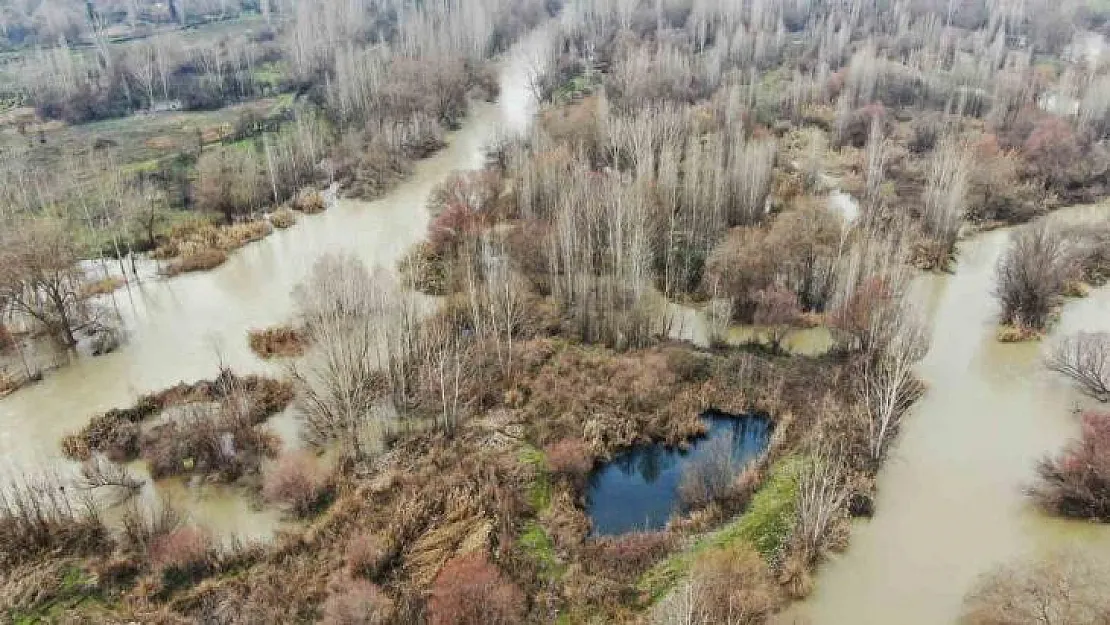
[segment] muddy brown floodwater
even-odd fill
[[[0,401],[0,454],[9,472],[38,472],[55,467],[69,468],[59,452],[60,437],[81,428],[96,412],[129,405],[140,395],[178,383],[216,376],[221,362],[238,372],[281,373],[279,368],[256,359],[247,346],[246,331],[287,321],[292,313],[291,291],[321,254],[351,252],[370,265],[393,269],[406,250],[424,237],[428,220],[426,201],[431,189],[455,170],[475,169],[483,165],[483,147],[502,134],[526,130],[536,109],[529,78],[540,59],[545,33],[541,28],[520,42],[503,59],[500,80],[502,94],[497,104],[475,103],[461,130],[449,135],[447,148],[416,165],[413,175],[387,195],[373,202],[344,200],[320,215],[304,217],[298,224],[235,252],[225,264],[211,271],[142,283],[115,294],[127,335],[126,345],[114,353],[95,358],[75,358],[71,364],[48,374],[45,379]],[[192,519],[219,535],[234,534],[252,539],[269,536],[280,523],[276,510],[254,510],[236,489],[215,486],[187,487],[176,481],[163,482],[155,489],[187,504]],[[276,417],[275,428],[287,438],[295,435],[294,419],[285,413]]]
[[[1067,302],[1059,323],[1045,343],[999,344],[994,337],[997,308],[992,293],[995,265],[1008,242],[1008,230],[982,234],[962,244],[955,274],[948,276],[930,275],[919,280],[917,293],[933,323],[932,345],[917,372],[929,384],[927,393],[908,416],[891,457],[879,475],[875,518],[855,524],[847,552],[832,558],[818,573],[815,594],[783,617],[780,622],[820,625],[934,625],[958,622],[964,596],[980,576],[1001,563],[1079,541],[1088,549],[1110,550],[1110,527],[1048,518],[1031,507],[1021,490],[1033,478],[1035,462],[1048,453],[1054,453],[1079,430],[1074,408],[1089,405],[1074,389],[1042,368],[1043,351],[1054,337],[1082,330],[1110,330],[1110,287],[1097,288],[1088,298]],[[1053,219],[1107,219],[1110,213],[1105,206],[1067,209]]]

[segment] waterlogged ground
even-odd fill
[[[996,230],[963,243],[954,276],[929,275],[920,281],[918,294],[933,325],[932,347],[917,371],[930,388],[910,414],[891,457],[879,476],[875,518],[856,524],[849,549],[821,568],[814,596],[781,619],[785,623],[812,623],[816,625],[934,625],[957,622],[963,598],[979,576],[1001,563],[1078,541],[1087,549],[1110,550],[1110,527],[1047,518],[1031,507],[1021,490],[1033,477],[1035,462],[1047,453],[1054,453],[1079,429],[1073,409],[1087,403],[1064,381],[1046,372],[1041,364],[1045,343],[999,344],[995,339],[994,267],[1007,242],[1009,232]],[[1069,301],[1050,338],[1082,330],[1110,330],[1110,288],[1102,287],[1085,299]],[[1056,219],[1106,219],[1110,210],[1103,208],[1068,209]]]
[[[373,202],[343,200],[323,214],[304,217],[298,224],[235,252],[225,264],[211,271],[163,280],[152,280],[115,292],[107,303],[119,309],[127,337],[124,347],[99,358],[78,358],[41,381],[0,401],[0,454],[9,472],[69,471],[73,468],[62,460],[58,444],[61,437],[82,427],[94,413],[131,404],[140,395],[182,382],[215,377],[221,363],[240,373],[281,373],[279,368],[256,359],[247,346],[246,331],[287,321],[292,313],[291,291],[321,254],[353,253],[370,265],[393,269],[401,256],[425,235],[428,218],[425,202],[431,190],[454,170],[478,168],[484,164],[483,148],[502,133],[526,130],[535,108],[528,75],[535,68],[545,31],[540,30],[518,44],[504,60],[501,77],[501,98],[498,104],[475,103],[462,129],[448,137],[448,148],[417,164],[413,175],[389,194]],[[217,533],[259,537],[271,534],[279,519],[273,511],[255,511],[236,489],[211,486],[192,488],[173,482],[159,485],[158,490],[186,503],[193,519]],[[283,413],[273,427],[287,439],[296,437],[295,418]]]

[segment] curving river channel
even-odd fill
[[[501,96],[497,104],[474,103],[462,129],[448,136],[448,147],[416,165],[411,176],[387,195],[372,202],[342,200],[321,215],[303,217],[297,225],[237,251],[225,264],[212,271],[138,284],[115,295],[129,339],[117,352],[95,358],[75,358],[71,364],[48,374],[45,379],[0,401],[0,455],[7,465],[0,470],[35,472],[65,466],[58,445],[62,436],[80,428],[94,413],[131,404],[141,394],[161,389],[176,383],[214,377],[221,362],[238,372],[281,372],[252,355],[247,345],[246,331],[288,321],[292,313],[291,291],[322,253],[352,252],[372,266],[392,268],[409,247],[424,237],[428,220],[426,201],[431,189],[455,170],[475,169],[483,165],[483,147],[501,134],[526,131],[536,109],[530,82],[546,33],[541,28],[517,44],[503,59],[500,78]],[[217,534],[256,538],[270,535],[279,524],[277,511],[253,509],[235,489],[211,486],[188,487],[177,481],[164,481],[157,485],[159,492],[173,491],[175,500],[187,502],[191,517]],[[295,428],[294,419],[286,414],[275,416],[273,427],[286,431]]]
[[[931,349],[917,370],[930,388],[907,418],[897,445],[879,477],[875,518],[856,524],[848,550],[821,567],[814,596],[782,617],[781,623],[824,625],[934,625],[958,622],[963,598],[979,576],[1001,563],[1081,541],[1085,549],[1110,550],[1110,527],[1051,519],[1033,509],[1021,491],[1033,476],[1035,462],[1047,453],[1054,453],[1079,430],[1073,409],[1087,404],[1076,391],[1042,368],[1043,343],[999,344],[994,337],[997,308],[992,294],[995,266],[1008,241],[1009,231],[994,231],[962,243],[956,272],[949,276],[932,275],[921,278],[918,294],[934,327]],[[1085,299],[1069,301],[1052,337],[1084,330],[1110,330],[1110,288],[1102,287]],[[1104,206],[1066,209],[1052,219],[1106,219],[1110,214]]]

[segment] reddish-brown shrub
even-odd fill
[[[349,579],[336,586],[329,594],[323,606],[323,614],[322,623],[329,625],[386,625],[392,622],[394,607],[392,600],[376,585],[365,580]]]
[[[453,558],[441,569],[434,582],[428,604],[428,625],[516,625],[522,622],[526,607],[526,598],[522,591],[502,574],[498,567],[489,561],[485,553],[477,552]]]
[[[801,309],[797,295],[793,292],[777,285],[772,287],[759,292],[756,298],[756,307],[753,320],[756,325],[766,327],[769,340],[773,349],[777,350],[781,348],[781,343],[790,329],[800,322]]]
[[[582,480],[593,467],[593,458],[586,443],[580,439],[574,438],[567,438],[549,445],[544,450],[549,470],[556,475],[563,476],[573,481]]]
[[[674,538],[668,531],[634,532],[618,536],[602,537],[590,541],[584,546],[583,553],[584,564],[589,572],[619,581],[629,582],[636,579],[664,557],[674,546]]]
[[[1037,469],[1038,480],[1030,489],[1030,493],[1040,506],[1053,513],[1063,516],[1110,521],[1110,413],[1090,411],[1083,414],[1081,436],[1071,442],[1059,456],[1042,460]]]
[[[284,454],[265,475],[263,485],[263,495],[268,501],[286,506],[297,516],[307,516],[319,510],[331,496],[333,488],[331,477],[315,456],[308,452],[301,451]]]
[[[452,257],[456,256],[459,248],[468,237],[475,236],[480,231],[482,224],[482,215],[466,204],[454,203],[446,206],[443,211],[432,220],[429,225],[427,238],[432,254]]]
[[[1056,187],[1065,187],[1077,177],[1077,167],[1082,167],[1082,151],[1075,133],[1066,121],[1056,116],[1046,115],[1036,123],[1032,132],[1024,144],[1023,149],[1026,160],[1035,175],[1043,177],[1049,185]]]
[[[152,542],[149,549],[149,557],[153,569],[160,572],[167,583],[187,581],[193,579],[207,571],[211,563],[212,549],[211,537],[201,529],[187,525],[157,537]]]
[[[353,536],[348,542],[346,552],[346,561],[349,573],[353,577],[363,577],[369,579],[375,579],[385,569],[393,555],[388,542],[379,535],[363,533]]]

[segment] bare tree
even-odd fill
[[[1103,402],[1110,401],[1110,332],[1081,332],[1076,335],[1066,337],[1057,343],[1045,360],[1046,367],[1050,370],[1068,377],[1076,383],[1083,392]]]
[[[858,391],[862,406],[867,419],[870,461],[876,466],[883,460],[890,443],[898,433],[903,416],[908,409],[923,393],[925,387],[913,376],[913,367],[925,355],[928,345],[925,325],[919,320],[906,315],[899,325],[891,339],[880,353],[870,358],[864,358],[861,366]]]
[[[379,407],[390,395],[389,379],[383,368],[383,344],[374,323],[380,310],[374,295],[376,288],[373,277],[361,262],[352,256],[325,256],[317,261],[305,282],[298,286],[294,295],[313,347],[302,363],[292,365],[291,371],[298,388],[298,404],[301,408],[310,440],[318,445],[338,440],[352,458],[363,458],[370,450],[366,448],[368,437],[379,433]]]
[[[822,554],[834,524],[847,515],[847,502],[851,492],[848,468],[843,451],[829,440],[818,439],[814,444],[814,451],[806,462],[802,463],[798,477],[798,489],[795,512],[795,524],[791,543],[803,560],[812,563]]]
[[[1002,305],[1001,322],[1040,330],[1046,326],[1050,313],[1064,291],[1065,283],[1075,275],[1076,262],[1066,242],[1054,228],[1042,221],[1021,228],[1012,234],[1009,247],[999,260],[996,271],[997,281],[994,293]]]
[[[78,294],[83,278],[77,264],[77,249],[64,224],[56,220],[36,219],[17,224],[8,224],[0,235],[0,300],[5,300],[12,311],[24,314],[42,324],[59,343],[66,347],[74,347],[78,343],[74,332],[89,321]]]
[[[1110,620],[1110,598],[1105,591],[1110,579],[1110,569],[1092,553],[1073,549],[1057,551],[1034,560],[1011,563],[985,575],[966,599],[962,621],[971,625],[1021,624],[1026,625],[1100,625]]]

